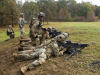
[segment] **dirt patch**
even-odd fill
[[[85,70],[87,68],[82,67],[80,64],[80,63],[84,64],[84,62],[79,61],[78,63],[74,63],[78,60],[81,60],[81,58],[76,59],[76,56],[75,56],[71,58],[70,59],[69,61],[65,62],[64,63],[64,58],[65,60],[66,56],[62,56],[60,57],[52,57],[48,60],[46,60],[45,64],[41,65],[42,66],[37,67],[34,69],[30,71],[28,71],[24,74],[27,75],[74,75],[78,74],[81,75],[83,73],[90,72],[89,69]],[[14,63],[13,64],[12,58],[12,54],[18,51],[19,43],[18,39],[20,38],[15,38],[17,39],[13,41],[9,40],[8,44],[4,44],[4,46],[2,46],[2,50],[0,52],[0,75],[22,75],[22,73],[20,71],[21,67],[26,65],[34,61],[35,59],[34,60],[22,61],[18,61]],[[10,41],[12,44],[11,46],[9,43]],[[92,73],[91,71],[91,75],[93,75]],[[79,73],[78,71],[79,69]],[[84,75],[86,75],[85,73]]]

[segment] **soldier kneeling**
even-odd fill
[[[7,30],[7,35],[10,36],[10,40],[11,39],[15,37],[14,30],[13,30],[11,25],[9,25],[9,28]]]

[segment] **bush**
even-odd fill
[[[81,16],[77,18],[80,20],[78,21],[84,21],[85,19],[85,18]]]

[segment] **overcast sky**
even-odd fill
[[[90,2],[94,5],[96,5],[100,6],[100,0],[76,0],[77,3],[81,3],[82,1],[86,2]],[[26,0],[22,0],[24,4],[25,1]],[[28,0],[31,1],[36,1],[34,0]],[[54,0],[56,1],[58,0]]]
[[[81,3],[82,1],[86,2],[90,2],[94,5],[96,5],[100,6],[100,0],[76,0],[77,3]]]

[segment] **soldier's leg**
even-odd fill
[[[22,28],[20,26],[20,31],[21,33],[20,36],[22,40]]]
[[[12,35],[12,38],[14,38],[14,35]]]
[[[40,45],[40,39],[38,38],[36,38],[35,43],[36,43],[36,47]]]
[[[21,27],[23,28],[20,28],[21,34],[21,39],[23,39],[25,32],[25,27]]]
[[[34,62],[31,63],[26,66],[22,67],[21,70],[22,73],[25,73],[28,69],[31,70],[38,66],[39,66],[45,62],[46,58],[46,54],[44,52],[40,54],[39,55],[39,59],[34,61]]]
[[[34,61],[34,62],[31,63],[27,65],[30,70],[34,69],[35,67],[39,66],[45,62],[46,58],[46,54],[44,52],[39,55],[39,59]]]
[[[19,51],[18,54],[31,54],[36,51],[32,50],[27,50],[25,51]]]
[[[35,57],[39,57],[39,55],[43,52],[45,52],[45,49],[39,48],[40,49],[36,49],[36,51],[34,53],[30,54],[21,54],[13,53],[13,62],[16,62],[16,60],[29,60],[35,58]]]
[[[30,54],[21,54],[13,53],[13,62],[16,62],[16,60],[27,60],[34,59],[36,57],[35,54],[36,53]]]
[[[43,34],[42,37],[41,41],[44,41],[46,38],[46,34]]]
[[[12,35],[10,35],[10,39],[12,39]]]
[[[14,32],[13,34],[12,32],[12,38],[16,37],[15,36]]]
[[[19,47],[18,49],[19,51],[30,50],[35,50],[35,47],[27,46],[29,47]]]

